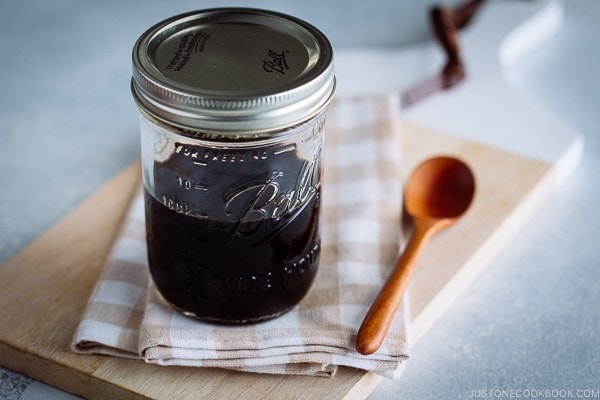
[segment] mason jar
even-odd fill
[[[277,316],[293,308],[307,293],[316,275],[321,247],[319,231],[323,142],[326,110],[332,99],[335,87],[331,44],[319,30],[302,20],[275,12],[241,8],[222,8],[197,11],[173,17],[153,26],[138,39],[133,50],[132,93],[141,114],[141,153],[145,202],[148,261],[153,282],[165,301],[184,314],[204,320],[226,323],[256,322]]]

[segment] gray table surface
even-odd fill
[[[565,185],[544,204],[527,225],[425,337],[413,349],[412,356],[400,381],[384,381],[369,398],[378,399],[531,398],[600,398],[600,246],[600,178],[600,2],[596,0],[572,0],[566,3],[566,18],[562,29],[549,43],[529,55],[510,71],[510,81],[581,131],[587,141],[583,161]],[[183,11],[225,3],[214,1],[179,2],[141,1],[92,3],[72,0],[0,2],[0,262],[4,262],[138,156],[138,117],[129,93],[130,51],[137,36],[155,21]],[[404,0],[373,0],[369,2],[322,2],[318,0],[272,2],[255,0],[242,4],[280,10],[305,18],[323,29],[337,48],[352,46],[403,46],[428,37],[424,11],[432,1]],[[75,397],[0,367],[0,399],[67,399]],[[364,24],[369,20],[377,20],[378,24]]]

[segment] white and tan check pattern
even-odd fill
[[[319,271],[314,284],[308,294],[298,306],[281,317],[259,324],[239,326],[220,326],[189,319],[177,313],[159,299],[149,276],[146,257],[143,204],[141,195],[136,197],[120,234],[115,243],[102,276],[95,288],[73,341],[73,350],[80,353],[98,353],[139,359],[163,365],[207,366],[266,373],[332,376],[340,365],[367,370],[388,377],[398,377],[408,356],[407,331],[409,318],[405,300],[399,310],[383,345],[377,353],[369,356],[360,355],[353,349],[356,332],[368,308],[397,256],[400,238],[401,194],[398,137],[397,102],[395,97],[383,97],[338,99],[329,110],[325,151],[325,174],[323,186],[322,250]]]

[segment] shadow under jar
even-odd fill
[[[183,314],[221,323],[243,323],[260,321],[280,315],[298,304],[308,291],[316,274],[321,246],[319,233],[322,153],[326,109],[331,101],[335,88],[331,45],[320,31],[303,21],[281,14],[257,9],[225,8],[198,11],[177,16],[159,23],[144,33],[134,45],[132,92],[141,113],[141,145],[149,268],[154,282],[163,299]]]

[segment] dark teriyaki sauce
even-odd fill
[[[319,260],[320,157],[316,156],[304,161],[289,147],[272,147],[261,150],[208,150],[199,146],[176,144],[172,155],[164,162],[155,162],[153,170],[154,195],[145,189],[146,221],[149,265],[153,280],[162,296],[175,307],[186,314],[202,319],[225,323],[255,322],[276,316],[290,309],[304,297],[314,280]]]

